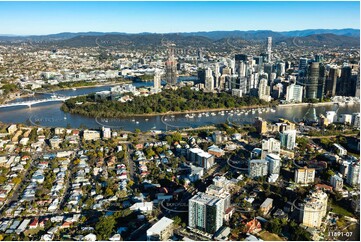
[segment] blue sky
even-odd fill
[[[36,34],[47,34],[63,32],[85,32],[89,31],[137,33],[142,32],[156,32],[160,33],[173,32],[185,32],[223,30],[269,30],[280,31],[325,28],[339,29],[344,28],[360,28],[360,2],[354,2],[0,2],[0,34],[19,34],[23,35]]]

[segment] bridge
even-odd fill
[[[46,99],[30,100],[31,101],[17,102],[4,104],[0,105],[0,108],[10,107],[21,106],[27,106],[30,108],[32,107],[30,106],[40,103],[53,102],[57,102],[61,101],[62,102],[68,99],[70,99],[70,97],[65,97],[58,96],[54,97]]]

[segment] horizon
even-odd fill
[[[112,32],[132,34],[147,33],[156,33],[161,34],[170,33],[229,31],[258,31],[267,30],[278,32],[317,29],[360,29],[360,2],[260,2],[255,2],[0,2],[0,22],[4,23],[0,28],[1,35],[14,36],[47,35],[57,33],[101,32],[106,33]]]
[[[333,28],[315,28],[311,29],[298,29],[283,31],[278,31],[267,29],[263,29],[235,30],[211,30],[207,31],[199,30],[194,31],[174,32],[167,32],[163,33],[157,32],[140,32],[134,33],[124,32],[110,31],[112,32],[94,31],[87,31],[73,32],[67,31],[63,32],[59,32],[40,34],[29,34],[25,35],[19,34],[12,34],[0,33],[0,36],[5,37],[18,37],[39,36],[46,36],[50,35],[67,34],[71,34],[92,33],[117,34],[126,34],[130,35],[135,34],[133,35],[146,34],[169,34],[190,33],[202,33],[207,32],[205,33],[216,32],[237,32],[235,31],[244,32],[248,32],[257,31],[255,32],[269,31],[277,33],[289,32],[302,31],[324,30],[359,30],[360,32],[360,28],[337,28],[339,29]]]

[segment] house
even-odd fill
[[[256,233],[261,231],[262,230],[261,223],[255,218],[250,221],[246,223],[246,233]]]

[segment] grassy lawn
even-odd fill
[[[337,214],[343,215],[345,216],[354,217],[353,213],[350,212],[344,208],[334,203],[331,204],[332,212],[333,212]]]
[[[283,239],[281,238],[276,234],[271,233],[267,231],[262,231],[258,234],[261,239],[267,241],[283,241]]]

